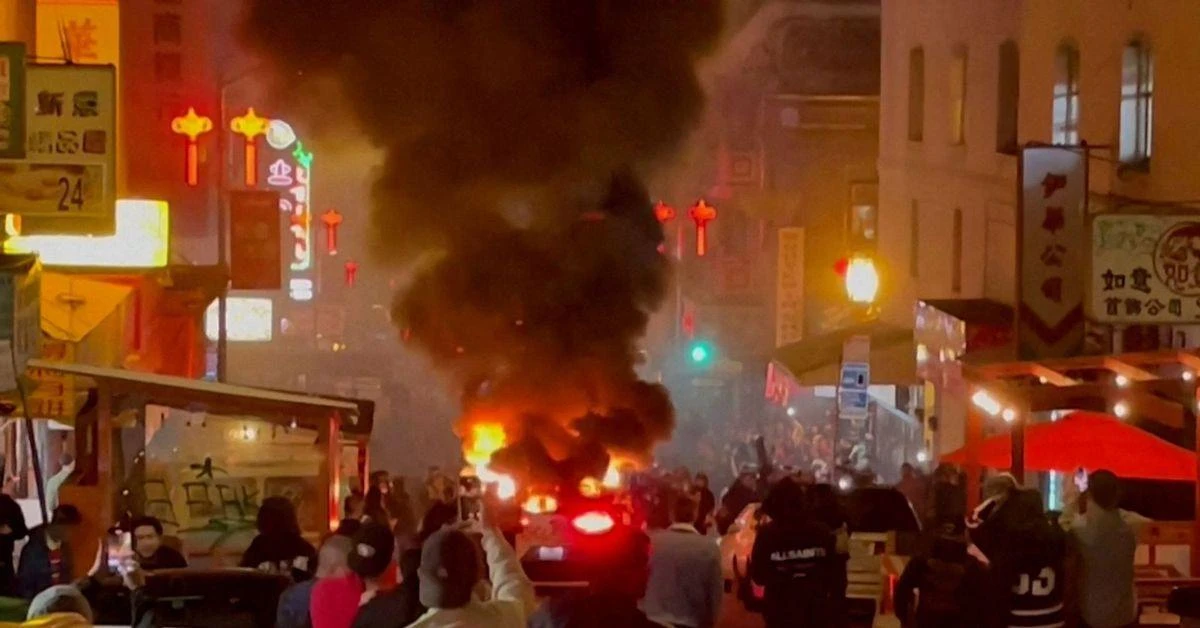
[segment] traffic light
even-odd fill
[[[711,365],[715,353],[712,347],[708,342],[702,341],[694,341],[688,345],[687,354],[688,358],[693,366],[707,366]]]

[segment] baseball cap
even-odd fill
[[[418,571],[420,583],[419,601],[427,608],[460,608],[470,601],[473,588],[482,576],[480,559],[476,543],[462,531],[451,528],[445,528],[430,535],[422,547],[421,561]]]
[[[376,578],[386,570],[391,561],[395,546],[395,540],[393,532],[386,526],[375,522],[367,522],[353,535],[353,545],[348,557],[348,565],[351,571],[363,578]]]

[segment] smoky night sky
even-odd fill
[[[504,422],[514,446],[496,457],[515,471],[539,475],[571,465],[602,473],[606,451],[644,459],[655,442],[669,437],[674,415],[664,387],[639,381],[634,371],[637,342],[664,297],[670,268],[657,248],[663,237],[641,178],[671,157],[698,120],[705,102],[693,66],[714,47],[720,30],[721,0],[248,0],[242,39],[276,71],[277,89],[299,93],[297,82],[338,86],[356,127],[386,154],[371,196],[373,255],[379,263],[414,269],[411,282],[394,297],[393,318],[462,392],[464,414],[458,431],[477,421]]]

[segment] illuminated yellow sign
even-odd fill
[[[120,58],[119,35],[120,31],[119,8],[117,0],[37,0],[36,15],[36,54],[40,61],[47,62],[65,58],[64,47],[68,48],[69,60],[78,64],[105,64],[118,65]]]
[[[4,253],[37,253],[45,266],[103,267],[108,268],[164,268],[169,262],[169,206],[163,201],[123,199],[116,202],[116,233],[110,236],[42,235],[12,237],[4,243]],[[14,226],[10,220],[5,227],[11,232]]]
[[[228,297],[226,313],[227,331],[228,340],[232,342],[267,342],[272,339],[274,322],[273,315],[273,302],[270,298],[250,297]],[[219,302],[215,300],[207,307],[205,315],[205,331],[209,340],[217,342],[219,334]]]

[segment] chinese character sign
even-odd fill
[[[25,127],[25,46],[21,43],[2,42],[0,46],[0,158],[18,159],[24,157]]]
[[[804,331],[804,229],[799,227],[788,227],[779,229],[778,242],[776,300],[776,346],[783,346],[802,339]]]
[[[29,65],[26,78],[26,152],[24,161],[0,162],[0,205],[9,213],[50,217],[111,217],[115,210],[115,70],[108,66]]]
[[[1025,148],[1022,154],[1021,207],[1019,212],[1020,256],[1020,324],[1018,334],[1022,359],[1075,355],[1080,348],[1083,338],[1083,273],[1086,266],[1084,244],[1087,179],[1086,153],[1078,150],[1050,147]]]
[[[69,61],[76,64],[118,64],[120,59],[120,16],[118,0],[38,0],[36,10],[36,56],[46,60],[63,59],[69,54]]]
[[[1200,321],[1200,218],[1189,216],[1110,214],[1095,216],[1091,226],[1092,262],[1088,283],[1090,291],[1087,303],[1089,316],[1098,322],[1133,324],[1195,324]]]
[[[230,265],[231,287],[237,289],[277,290],[281,287],[280,224],[281,220],[279,209],[280,197],[279,192],[252,190],[230,192]]]

